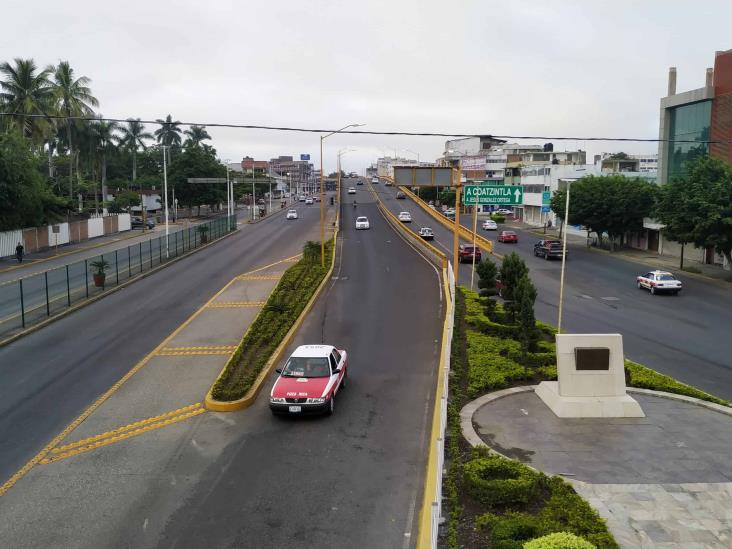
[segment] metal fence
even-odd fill
[[[236,218],[224,216],[220,218],[171,233],[166,240],[165,235],[115,250],[87,259],[15,280],[0,285],[0,338],[39,323],[67,309],[119,285],[143,272],[148,271],[208,242],[218,239],[236,229]],[[94,276],[101,270],[105,276]]]

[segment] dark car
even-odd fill
[[[131,219],[131,228],[141,228],[145,226],[149,229],[153,229],[155,226],[155,219],[151,217],[147,218],[144,223],[142,217],[138,216],[133,216]]]
[[[458,254],[459,258],[459,262],[472,262],[474,258],[476,262],[480,262],[481,258],[481,250],[476,246],[469,245],[465,244],[460,244]]]
[[[406,199],[406,197],[405,193],[401,192],[397,192],[396,197],[398,199]]]
[[[509,243],[518,243],[518,234],[513,231],[501,231],[497,238],[498,242]]]
[[[542,257],[547,260],[554,259],[562,259],[563,253],[563,247],[561,242],[557,240],[539,240],[534,246],[534,255],[537,257]]]

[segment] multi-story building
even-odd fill
[[[413,159],[409,159],[397,157],[396,158],[390,157],[382,157],[377,159],[376,170],[376,175],[379,177],[393,177],[393,168],[395,165],[402,166],[426,166],[431,164],[419,162]]]
[[[699,156],[711,155],[732,164],[732,50],[715,52],[714,68],[707,68],[704,87],[680,93],[676,91],[677,72],[675,67],[669,68],[668,81],[668,95],[660,100],[658,164],[658,183],[664,184],[683,174],[689,161]],[[653,219],[644,221],[645,232],[638,244],[641,248],[656,251],[663,255],[679,256],[682,248],[679,244],[663,237],[663,226]],[[717,263],[729,268],[724,257],[715,253],[712,248],[704,249],[695,248],[691,253],[687,251],[685,255],[703,263]]]
[[[268,164],[272,174],[276,175],[289,177],[293,182],[297,182],[298,186],[303,186],[312,180],[313,164],[306,160],[294,160],[292,156],[280,156],[270,160]]]
[[[269,170],[269,162],[265,161],[259,161],[255,160],[251,157],[245,156],[242,160],[240,164],[240,169],[235,171],[243,171],[241,172],[252,174],[252,171],[257,172],[267,173]]]

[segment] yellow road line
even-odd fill
[[[176,410],[145,419],[96,435],[82,439],[76,442],[54,448],[51,450],[51,454],[59,454],[80,447],[85,446],[103,439],[110,438],[125,432],[137,429],[141,427],[192,411],[201,407],[201,403],[197,403]]]
[[[36,465],[44,459],[52,449],[56,447],[75,429],[137,372],[141,369],[162,349],[190,324],[197,316],[203,312],[208,305],[216,299],[236,281],[235,277],[211,297],[211,299],[198,309],[185,321],[179,326],[154,349],[142,359],[83,412],[57,435],[40,451],[0,486],[0,498]],[[245,273],[245,275],[265,270],[283,262],[289,261],[301,254],[298,254]]]
[[[266,303],[263,301],[230,301],[228,302],[215,302],[209,305],[208,308],[236,308],[257,307],[261,307]]]
[[[190,356],[225,355],[233,354],[234,350],[213,350],[207,351],[201,350],[203,351],[160,351],[156,356]]]
[[[237,277],[234,279],[240,281],[257,280],[279,280],[281,277],[281,275],[241,275]]]
[[[237,345],[218,345],[214,346],[197,346],[175,347],[168,347],[164,348],[161,352],[172,352],[187,351],[210,350],[235,350],[237,347]]]
[[[122,433],[98,440],[85,445],[79,446],[69,450],[58,453],[52,456],[43,459],[39,462],[45,465],[105,446],[166,426],[203,414],[207,411],[205,408],[198,407],[185,413],[179,414],[155,423],[148,424]]]

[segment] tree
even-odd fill
[[[728,265],[732,265],[732,168],[722,160],[714,158],[698,158],[687,166],[686,175],[679,178],[684,206],[683,216],[688,219],[688,224],[694,228],[687,235],[696,246],[707,248],[712,246],[717,253],[723,254],[727,258]]]
[[[518,281],[514,290],[514,300],[513,304],[518,316],[518,337],[522,347],[523,352],[526,353],[534,350],[539,335],[536,326],[536,321],[534,311],[534,305],[537,294],[536,290],[528,275],[524,274]]]
[[[170,147],[176,147],[181,145],[181,136],[180,121],[173,121],[172,117],[169,113],[165,120],[161,119],[156,119],[156,122],[161,126],[154,133],[156,139],[159,144]]]
[[[54,195],[41,174],[39,162],[28,148],[26,140],[17,132],[14,131],[0,135],[0,231],[19,229],[24,227],[35,226],[61,219],[62,212],[66,205],[65,201]]]
[[[203,148],[190,148],[175,157],[172,162],[168,174],[168,184],[174,188],[180,204],[187,207],[200,207],[200,205],[212,205],[220,203],[227,199],[226,184],[196,184],[188,183],[188,178],[201,178],[206,177],[213,178],[226,178],[226,168],[218,162],[214,154]]]
[[[9,126],[18,129],[24,137],[31,138],[40,136],[43,123],[42,119],[30,117],[34,115],[47,115],[52,108],[53,92],[49,78],[52,71],[51,67],[39,71],[34,59],[26,59],[16,58],[13,65],[7,62],[0,63],[0,73],[4,77],[0,84],[0,102],[3,112],[11,113]]]
[[[679,242],[681,246],[680,269],[684,267],[684,246],[693,241],[693,233],[696,221],[692,214],[691,208],[688,202],[687,183],[684,179],[675,178],[670,182],[659,187],[655,208],[653,212],[654,217],[664,225],[663,233],[665,237]]]
[[[657,188],[654,184],[639,178],[630,178],[620,175],[610,175],[608,176],[586,176],[571,184],[569,224],[586,226],[590,232],[595,232],[601,245],[604,232],[609,234],[613,247],[616,239],[620,239],[621,246],[627,233],[640,231],[643,227],[643,218],[649,216],[654,205]],[[564,221],[565,216],[566,188],[555,192],[551,201],[552,210]]]
[[[491,296],[496,294],[496,280],[498,269],[495,263],[489,258],[487,257],[475,265],[475,270],[479,277],[478,286],[481,291],[481,295],[486,296]]]
[[[184,133],[187,137],[184,143],[184,147],[189,148],[194,147],[199,147],[204,140],[210,140],[211,137],[206,130],[204,126],[192,125],[189,129],[184,131]]]
[[[57,102],[57,110],[67,117],[78,116],[88,116],[94,113],[92,107],[98,106],[98,101],[92,94],[88,84],[92,81],[85,76],[75,77],[73,69],[67,61],[61,61],[54,71],[53,92]],[[70,156],[73,158],[74,154],[72,136],[72,129],[75,125],[73,120],[67,119],[65,124]],[[74,162],[69,162],[69,199],[73,199],[73,178],[72,174]]]
[[[507,308],[511,320],[515,319],[516,308],[514,305],[516,298],[515,291],[521,278],[528,275],[528,268],[523,260],[514,252],[504,257],[500,270],[500,278],[502,286],[501,296],[509,303]]]
[[[120,145],[130,152],[132,156],[132,181],[134,182],[137,177],[137,152],[139,148],[146,149],[145,141],[154,138],[151,134],[145,131],[145,127],[139,119],[128,118],[126,126],[121,126],[121,133]]]
[[[122,191],[116,195],[109,208],[109,211],[113,213],[120,213],[128,210],[132,207],[136,207],[140,205],[140,196],[138,193],[130,191]]]
[[[100,156],[101,164],[101,179],[102,199],[103,203],[107,198],[108,193],[107,186],[107,160],[108,156],[116,151],[116,144],[119,138],[116,133],[119,128],[119,123],[112,121],[99,120],[94,126],[98,141],[98,145],[97,150]]]

